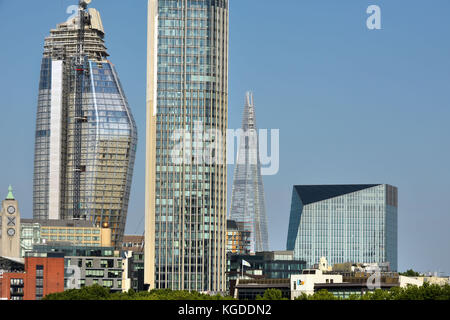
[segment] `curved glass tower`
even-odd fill
[[[175,290],[220,291],[225,289],[226,207],[227,194],[226,140],[228,97],[228,0],[149,0],[147,110],[146,211],[145,281],[152,288],[170,288]],[[214,150],[210,153],[223,161],[207,161],[198,157],[210,147]],[[184,149],[185,159],[175,159],[174,152],[181,143]],[[200,141],[191,142],[196,136]]]
[[[33,215],[35,219],[65,219],[88,220],[100,225],[108,224],[112,231],[112,243],[117,247],[121,246],[126,221],[137,140],[137,129],[115,68],[109,60],[103,40],[104,32],[101,19],[97,9],[88,9],[80,3],[79,14],[51,31],[45,42],[44,56],[42,62],[37,115],[35,148],[33,199]],[[74,61],[82,53],[81,66]]]

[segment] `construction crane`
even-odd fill
[[[89,22],[90,17],[86,9],[91,0],[80,0],[79,3],[78,15],[79,25],[77,40],[76,51],[72,64],[72,73],[75,82],[74,86],[75,90],[74,101],[74,120],[73,118],[74,127],[73,174],[73,214],[72,216],[74,220],[79,220],[83,218],[81,214],[82,205],[81,198],[81,177],[82,173],[86,172],[86,166],[82,165],[81,159],[82,147],[82,124],[88,120],[83,113],[83,96],[85,79],[89,76],[89,69],[87,66],[87,61],[84,48],[85,32],[85,27]]]

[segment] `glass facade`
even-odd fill
[[[21,257],[25,257],[26,252],[29,252],[33,250],[33,245],[37,244],[42,243],[41,230],[41,226],[38,222],[34,222],[26,223],[22,222],[21,225],[20,241],[21,251]]]
[[[246,97],[243,117],[242,130],[238,151],[237,163],[235,167],[231,203],[230,218],[243,225],[244,230],[250,232],[250,239],[247,250],[253,252],[268,251],[268,236],[267,221],[264,188],[261,173],[261,167],[259,155],[259,145],[256,121],[255,107],[252,93],[247,92]]]
[[[263,277],[267,279],[289,279],[291,275],[303,274],[302,272],[306,267],[306,262],[302,260],[295,260],[293,256],[293,252],[282,252],[280,253],[276,252],[258,252],[254,254],[228,254],[228,269],[229,279],[233,280],[242,277],[242,273],[244,270],[244,274],[250,274],[255,270],[260,270]],[[243,267],[242,261],[243,260],[250,264],[250,267],[246,266]]]
[[[348,185],[346,186],[295,186],[293,192],[291,211],[287,243],[287,250],[293,250],[296,258],[305,260],[310,268],[319,261],[320,257],[326,257],[330,265],[347,262],[360,263],[378,263],[389,262],[392,270],[397,270],[397,210],[398,206],[397,193],[397,188],[387,185]]]
[[[93,226],[90,222],[84,221],[79,221],[57,220],[53,221],[47,220],[39,220],[21,219],[21,226],[20,242],[21,250],[21,257],[25,257],[26,253],[32,251],[34,245],[38,245],[50,242],[53,243],[72,243],[73,245],[84,246],[102,246],[102,238],[103,236],[100,227]]]
[[[217,291],[224,287],[226,232],[226,192],[227,170],[225,163],[208,163],[194,160],[207,148],[206,144],[213,145],[214,152],[225,157],[225,137],[227,125],[228,84],[228,0],[149,0],[149,94],[148,113],[149,125],[147,138],[152,144],[147,146],[147,171],[146,282],[152,287],[204,291]],[[192,153],[179,164],[173,160],[173,151],[176,146],[205,131],[219,132],[203,141],[192,143]],[[175,132],[182,132],[181,136],[176,137]]]
[[[95,9],[89,9],[90,24],[86,27],[85,48],[86,57],[82,87],[82,117],[77,117],[75,111],[76,73],[72,63],[79,27],[74,20],[59,25],[46,40],[41,72],[36,131],[33,206],[33,215],[35,219],[76,219],[87,220],[99,225],[107,223],[112,230],[112,243],[119,248],[121,244],[125,227],[137,141],[137,129],[121,84],[114,66],[106,59],[107,55],[103,40],[104,35],[99,14]],[[75,201],[75,171],[80,172],[80,199]],[[81,166],[77,166],[74,160],[76,152],[81,152]],[[80,136],[81,147],[76,149],[76,136]],[[74,214],[75,205],[80,211],[80,216]],[[76,130],[76,123],[81,123],[81,132]]]
[[[232,253],[245,254],[249,253],[250,233],[249,231],[244,231],[242,223],[237,223],[233,220],[227,220],[227,244],[226,253]]]

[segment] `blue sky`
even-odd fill
[[[229,127],[240,127],[245,90],[254,90],[258,127],[280,129],[280,170],[278,175],[264,177],[271,249],[285,249],[292,188],[294,184],[387,183],[399,187],[399,269],[411,268],[423,271],[442,271],[450,275],[450,169],[450,125],[450,22],[448,15],[450,4],[449,0],[398,0],[394,1],[336,0],[230,0],[230,80]],[[39,74],[44,38],[56,24],[66,20],[68,16],[64,10],[76,0],[28,1],[0,1],[0,32],[1,44],[0,108],[0,189],[6,194],[8,184],[13,184],[24,217],[32,217],[32,183],[35,119]],[[94,0],[92,6],[100,10],[107,35],[106,42],[112,61],[116,65],[138,125],[140,137],[126,232],[133,234],[143,234],[144,207],[146,24],[146,1]],[[380,5],[382,12],[382,30],[369,31],[366,27],[366,8],[373,4]],[[231,196],[232,170],[229,166],[229,192]]]

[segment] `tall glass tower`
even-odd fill
[[[304,259],[310,267],[319,262],[320,257],[326,257],[330,265],[347,262],[360,263],[382,263],[389,262],[392,270],[396,271],[398,266],[397,256],[398,202],[398,188],[388,185],[374,184],[372,185],[318,185],[310,186],[306,185],[294,186],[293,191],[287,243],[287,250],[293,250],[296,259]]]
[[[250,232],[250,238],[248,251],[255,252],[268,251],[268,236],[266,210],[264,188],[261,173],[261,167],[259,155],[259,148],[254,101],[252,92],[247,92],[246,96],[243,116],[242,131],[239,145],[237,161],[235,167],[232,194],[230,218],[235,221],[241,223],[245,231]]]
[[[225,290],[226,252],[226,206],[227,193],[226,140],[228,97],[228,0],[148,0],[148,71],[147,94],[147,129],[145,259],[145,281],[151,288],[169,288],[177,290],[216,291]],[[218,160],[206,161],[198,156],[206,151]],[[179,144],[183,144],[184,157],[180,162],[176,155]],[[189,141],[197,136],[196,142]]]
[[[35,219],[65,219],[88,220],[100,225],[108,224],[112,231],[112,242],[116,247],[120,247],[124,231],[127,213],[137,140],[136,126],[114,66],[107,58],[108,54],[103,39],[105,34],[99,12],[93,8],[87,9],[86,1],[80,1],[79,9],[77,14],[51,31],[45,42],[40,79],[35,142],[34,178],[33,191],[33,215]]]

